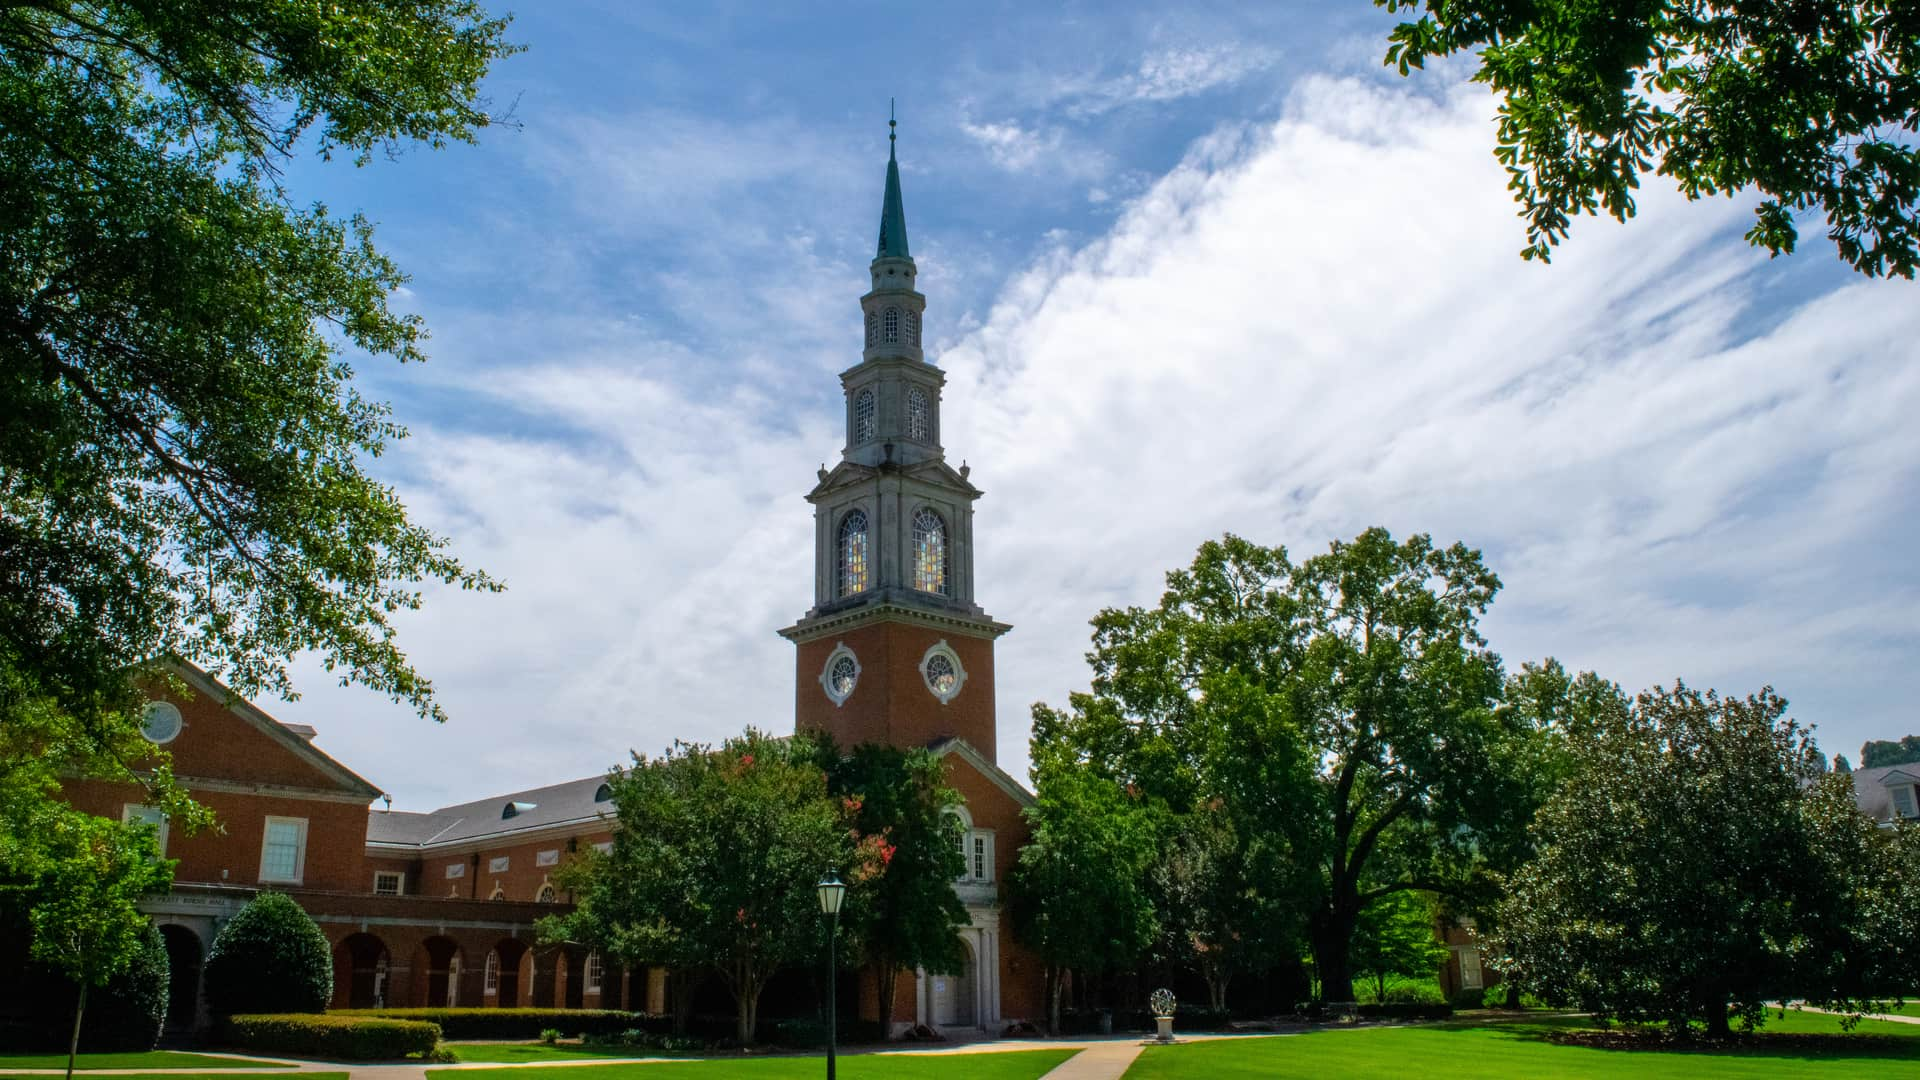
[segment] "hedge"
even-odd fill
[[[224,1022],[220,1032],[222,1041],[236,1049],[267,1053],[291,1054],[337,1060],[367,1061],[400,1059],[416,1055],[433,1056],[442,1037],[439,1026],[424,1021],[321,1014],[230,1015]]]
[[[670,1018],[613,1010],[591,1010],[536,1008],[383,1008],[332,1011],[329,1016],[372,1017],[424,1021],[437,1025],[445,1038],[459,1040],[491,1039],[504,1040],[531,1040],[539,1038],[543,1029],[559,1029],[563,1036],[615,1035],[633,1028],[664,1034],[670,1031]]]
[[[1361,1018],[1395,1020],[1445,1020],[1453,1015],[1453,1006],[1443,1003],[1401,1003],[1362,1004],[1357,1007],[1357,1013]]]
[[[169,961],[159,930],[149,923],[131,965],[102,986],[89,991],[79,1046],[81,1052],[140,1052],[154,1049],[162,1030],[168,1005]],[[29,962],[20,969],[1,972],[20,1013],[0,1021],[0,1049],[66,1051],[71,1032],[78,987],[57,970]]]
[[[284,894],[261,892],[235,915],[218,933],[208,955],[203,979],[208,1006],[217,1014],[319,1013],[325,1010],[332,991],[333,968],[331,949],[322,931],[307,913]]]

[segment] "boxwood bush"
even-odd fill
[[[441,1028],[425,1021],[319,1014],[240,1015],[228,1016],[220,1028],[221,1041],[237,1049],[262,1053],[290,1054],[336,1060],[363,1061],[390,1060],[418,1056],[434,1057],[441,1038]]]
[[[292,900],[283,894],[262,892],[239,911],[218,934],[210,950],[204,972],[205,997],[217,1014],[319,1013],[324,1010],[332,991],[332,951],[317,924]]]
[[[560,1031],[563,1037],[618,1034],[632,1028],[663,1034],[671,1032],[670,1018],[613,1010],[577,1010],[542,1008],[383,1008],[379,1009],[336,1010],[329,1015],[375,1017],[427,1021],[439,1026],[444,1038],[458,1040],[534,1040],[549,1028]]]

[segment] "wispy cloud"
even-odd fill
[[[985,490],[976,527],[981,603],[1017,628],[997,646],[1002,762],[1022,773],[1029,704],[1085,685],[1086,620],[1101,606],[1154,602],[1164,573],[1226,529],[1307,553],[1373,524],[1480,545],[1508,585],[1487,623],[1496,647],[1514,661],[1548,654],[1637,686],[1678,676],[1736,691],[1774,682],[1837,750],[1905,724],[1920,686],[1920,582],[1894,543],[1920,523],[1920,464],[1909,426],[1920,405],[1920,308],[1911,285],[1813,280],[1811,292],[1778,287],[1815,257],[1766,262],[1741,245],[1744,207],[1647,193],[1635,223],[1582,220],[1550,268],[1518,260],[1519,230],[1489,146],[1489,102],[1472,86],[1437,96],[1371,80],[1304,79],[1277,123],[1225,127],[1195,145],[1184,163],[1128,199],[1109,232],[1089,244],[1056,237],[946,349],[945,440]],[[470,389],[472,411],[498,424],[424,424],[399,458],[416,513],[514,586],[504,597],[436,596],[403,635],[446,696],[455,724],[436,730],[346,690],[273,711],[321,726],[322,744],[415,807],[475,796],[473,775],[501,789],[594,772],[636,748],[792,723],[793,651],[772,634],[811,600],[811,517],[800,496],[842,441],[832,357],[823,350],[800,377],[767,377],[778,355],[716,344],[697,310],[715,291],[690,287],[662,303],[700,332],[663,333],[625,318],[480,321],[441,352],[526,342],[524,362]],[[798,284],[779,318],[852,327],[852,296]],[[1175,64],[1136,92],[1201,85]]]
[[[1275,49],[1237,44],[1166,48],[1145,54],[1132,69],[1115,75],[1079,75],[1058,80],[1054,90],[1071,114],[1094,115],[1130,105],[1176,101],[1230,86],[1276,65],[1281,54]]]

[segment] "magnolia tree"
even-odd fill
[[[1763,1021],[1766,1002],[1797,998],[1842,1009],[1914,986],[1920,955],[1920,893],[1911,873],[1920,838],[1909,825],[1884,831],[1855,809],[1850,775],[1827,772],[1809,734],[1785,715],[1786,703],[1767,689],[1743,699],[1677,685],[1641,693],[1631,708],[1568,731],[1573,774],[1544,807],[1538,822],[1539,856],[1513,876],[1511,897],[1499,908],[1498,962],[1511,976],[1549,1000],[1574,1003],[1600,1017],[1701,1024],[1715,1037]]]

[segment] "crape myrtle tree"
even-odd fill
[[[1364,907],[1357,920],[1350,953],[1354,973],[1373,982],[1376,1002],[1386,1002],[1388,981],[1400,978],[1415,978],[1430,982],[1449,952],[1436,936],[1436,914],[1432,896],[1414,892],[1400,892]]]
[[[679,742],[657,759],[635,754],[631,767],[609,774],[615,820],[613,847],[607,856],[585,860],[570,886],[576,890],[576,913],[541,921],[543,940],[592,943],[625,960],[711,970],[723,980],[737,1004],[736,1036],[743,1046],[754,1042],[760,994],[769,978],[782,967],[818,960],[823,928],[815,886],[829,870],[853,880],[863,875],[862,860],[878,857],[878,845],[860,843],[847,802],[831,794],[809,737],[782,739],[751,729],[719,746]]]
[[[840,800],[859,842],[849,893],[841,915],[843,932],[875,975],[883,1031],[891,1020],[900,970],[922,969],[930,973],[956,973],[965,965],[959,930],[970,922],[967,912],[953,885],[966,869],[957,819],[950,811],[961,802],[959,794],[948,785],[943,761],[923,748],[904,749],[877,744],[860,744],[843,752],[829,737],[819,735],[814,743],[816,762],[826,774],[829,793]]]
[[[486,589],[495,583],[456,561],[443,540],[411,522],[394,492],[367,473],[367,463],[404,434],[385,408],[354,390],[349,356],[423,360],[421,321],[387,304],[405,275],[374,247],[368,222],[295,201],[281,174],[297,151],[369,161],[414,146],[469,140],[491,121],[478,90],[491,61],[510,52],[504,23],[466,0],[297,4],[218,0],[0,3],[0,727],[5,765],[165,784],[164,769],[123,765],[138,734],[140,664],[172,654],[216,670],[240,693],[291,693],[286,658],[310,649],[329,669],[440,719],[430,683],[414,670],[393,639],[392,613],[418,605],[422,581]],[[29,848],[55,794],[41,778],[0,784],[0,849]]]
[[[1077,767],[1044,742],[1037,729],[1033,739],[1036,803],[1024,812],[1032,833],[1008,879],[1009,902],[1016,935],[1038,955],[1044,968],[1049,1031],[1060,1035],[1062,1002],[1067,979],[1088,980],[1133,966],[1151,945],[1158,929],[1147,879],[1163,827],[1156,810],[1112,778]],[[1046,710],[1036,707],[1036,720]]]
[[[1572,215],[1603,210],[1621,221],[1634,213],[1634,193],[1647,173],[1666,177],[1690,199],[1751,189],[1763,196],[1747,239],[1777,255],[1795,250],[1799,217],[1818,211],[1842,260],[1864,274],[1913,277],[1920,255],[1920,5],[1903,0],[1373,0],[1376,6],[1416,16],[1393,29],[1385,63],[1406,73],[1430,60],[1473,51],[1479,64],[1475,77],[1501,97],[1495,149],[1527,224],[1526,257],[1544,259],[1567,233]]]
[[[1208,989],[1208,1007],[1222,1013],[1228,1008],[1228,990],[1237,972],[1267,969],[1277,958],[1298,956],[1302,931],[1295,911],[1269,898],[1255,885],[1257,848],[1242,842],[1220,800],[1215,798],[1186,813],[1163,815],[1161,836],[1156,839],[1158,855],[1149,876],[1150,896],[1159,929],[1155,950],[1167,963],[1199,972]]]
[[[1746,1027],[1763,1021],[1766,1001],[1799,999],[1843,1009],[1857,1008],[1867,998],[1912,987],[1920,951],[1920,900],[1911,872],[1916,835],[1910,827],[1882,831],[1855,808],[1848,774],[1826,773],[1810,734],[1785,715],[1786,703],[1768,688],[1746,698],[1724,697],[1678,684],[1641,693],[1630,710],[1568,729],[1573,773],[1549,801],[1538,819],[1540,855],[1513,875],[1511,895],[1501,908],[1497,963],[1512,977],[1549,1000],[1573,1003],[1603,1018],[1704,1025],[1711,1036],[1726,1036],[1736,1018]]]
[[[1232,535],[1202,545],[1191,567],[1168,574],[1168,589],[1157,608],[1106,609],[1094,619],[1093,692],[1074,696],[1070,711],[1037,713],[1035,742],[1095,775],[1115,778],[1167,806],[1192,806],[1217,797],[1245,846],[1255,889],[1294,908],[1305,925],[1325,998],[1351,1000],[1351,941],[1365,907],[1403,890],[1461,893],[1498,868],[1494,857],[1516,846],[1500,834],[1517,828],[1508,809],[1525,791],[1508,774],[1513,742],[1533,737],[1529,726],[1495,709],[1502,669],[1476,628],[1500,584],[1476,552],[1457,544],[1443,549],[1421,534],[1402,542],[1377,527],[1303,562]]]

